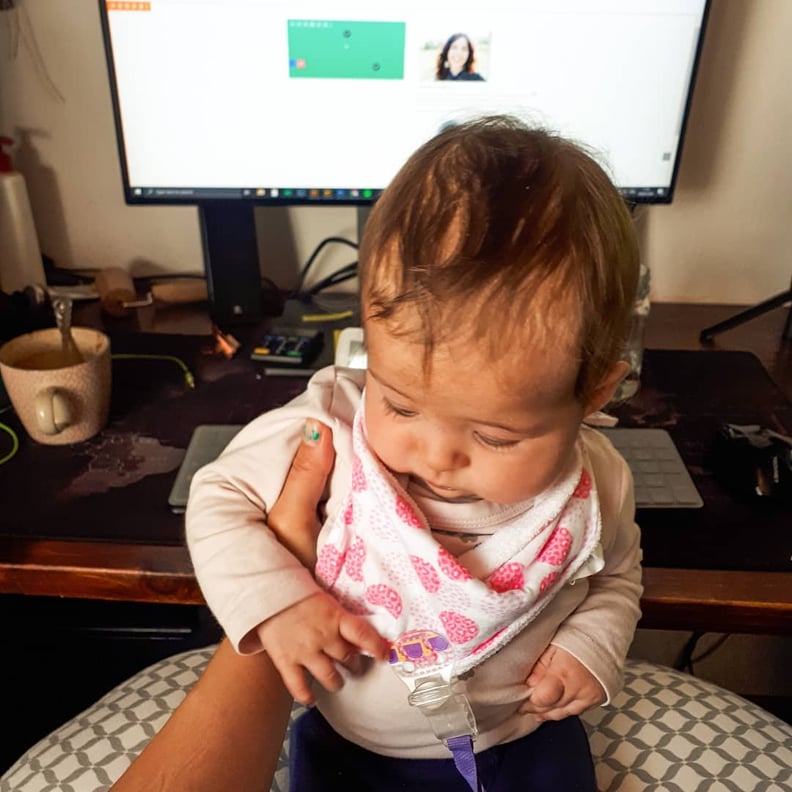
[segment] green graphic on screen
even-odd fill
[[[379,79],[404,79],[405,22],[344,21],[334,20],[288,20],[289,76],[295,78]]]

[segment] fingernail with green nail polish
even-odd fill
[[[310,444],[317,444],[321,436],[320,425],[317,421],[309,420],[305,422],[303,429],[303,437],[306,442]]]

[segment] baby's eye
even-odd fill
[[[495,438],[476,432],[477,439],[483,444],[489,447],[499,449],[506,449],[517,445],[519,441],[515,440],[500,438]]]
[[[418,415],[416,411],[406,409],[398,406],[386,399],[382,399],[387,413],[401,417],[408,418]]]

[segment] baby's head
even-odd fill
[[[575,144],[500,116],[449,128],[422,146],[407,162],[373,208],[361,246],[361,297],[369,360],[366,396],[366,422],[369,444],[388,468],[414,477],[443,498],[475,496],[506,504],[533,497],[553,483],[568,468],[583,415],[604,405],[628,367],[621,361],[638,274],[638,252],[631,219],[622,198],[600,166]]]
[[[490,356],[515,355],[526,345],[542,345],[560,356],[573,356],[580,362],[575,393],[585,401],[623,353],[638,275],[638,249],[630,216],[622,198],[602,168],[577,145],[549,133],[527,127],[513,118],[495,117],[450,127],[416,150],[376,204],[368,221],[360,252],[362,301],[365,322],[386,322],[391,333],[404,334],[421,340],[429,357],[434,346],[453,335],[466,334],[473,345],[487,344]]]

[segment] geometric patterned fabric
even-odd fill
[[[609,706],[596,708],[583,715],[594,757],[599,788],[603,792],[792,792],[792,727],[752,703],[709,682],[672,669],[641,661],[627,660],[625,686]],[[132,676],[83,712],[31,747],[0,779],[0,792],[106,792],[164,723],[200,675],[214,651],[214,646],[169,657]],[[288,756],[285,742],[271,792],[285,792],[288,788]],[[295,705],[293,719],[303,710]]]
[[[792,727],[749,701],[712,683],[672,669],[650,663],[629,660],[627,664],[625,686],[608,707],[597,707],[583,716],[595,762],[599,789],[623,792],[698,792],[720,790],[734,792],[790,792],[792,788]]]

